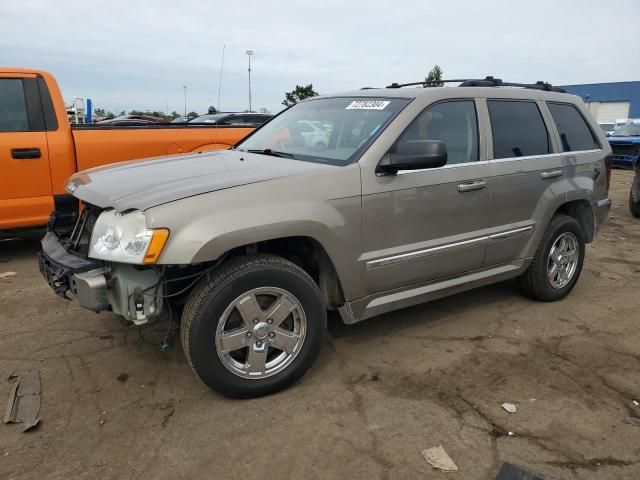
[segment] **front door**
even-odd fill
[[[420,139],[431,139],[443,141],[447,147],[448,161],[444,167],[430,169],[399,172],[395,175],[377,176],[369,169],[363,169],[363,240],[364,252],[361,259],[364,263],[366,284],[369,294],[417,284],[467,272],[481,267],[487,242],[486,230],[488,226],[490,209],[489,178],[489,166],[480,147],[477,108],[474,98],[438,102],[426,108],[399,137],[398,142]]]
[[[47,141],[36,77],[27,75],[22,78],[13,77],[4,73],[0,77],[0,170],[1,174],[0,203],[0,229],[17,228],[40,223],[44,224],[53,208],[52,192]]]

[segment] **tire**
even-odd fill
[[[203,279],[190,295],[182,316],[182,345],[188,361],[199,378],[209,387],[226,396],[237,398],[256,397],[276,392],[289,386],[303,375],[318,356],[326,330],[326,311],[320,290],[308,274],[296,265],[278,256],[260,254],[235,258],[225,263],[208,278]],[[279,309],[272,313],[273,319],[266,313],[275,308]]]
[[[554,301],[564,298],[574,287],[580,275],[584,261],[585,247],[584,234],[580,225],[574,218],[564,215],[556,215],[551,220],[541,240],[530,266],[518,280],[519,285],[524,294],[534,299],[547,302]],[[551,248],[563,239],[569,244],[575,243],[576,254],[563,256],[561,263],[571,259],[568,264],[572,268],[566,268],[568,280],[552,272],[549,267],[557,263],[550,258]],[[550,275],[554,276],[554,280],[550,280]]]
[[[640,218],[640,201],[636,202],[634,201],[633,197],[633,193],[634,192],[630,191],[629,198],[629,208],[632,215],[637,218]]]

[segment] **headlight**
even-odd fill
[[[135,211],[130,213],[120,214],[111,210],[101,213],[96,222],[91,237],[89,252],[89,257],[109,261],[134,264],[151,264],[156,262],[169,236],[169,229],[147,229],[146,224],[146,217],[141,211]]]

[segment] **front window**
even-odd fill
[[[454,164],[479,161],[478,134],[477,118],[474,100],[453,100],[441,102],[431,106],[418,116],[399,138],[398,143],[414,140],[438,140],[445,143],[447,150],[447,164]]]
[[[612,136],[620,136],[627,137],[640,136],[640,124],[627,124],[619,127],[613,132]]]
[[[236,146],[237,150],[277,155],[308,161],[341,165],[345,165],[355,160],[359,155],[383,130],[400,111],[409,103],[411,99],[393,99],[362,97],[348,98],[320,98],[299,103],[272,120]]]

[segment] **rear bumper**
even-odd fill
[[[56,295],[68,299],[70,294],[75,296],[82,307],[95,311],[109,310],[109,304],[107,298],[107,280],[106,275],[107,271],[102,262],[88,258],[67,250],[54,232],[48,231],[41,242],[42,248],[38,255],[40,272]]]
[[[609,198],[605,198],[596,202],[593,207],[595,220],[595,227],[596,233],[602,225],[607,221],[611,207],[611,201]]]

